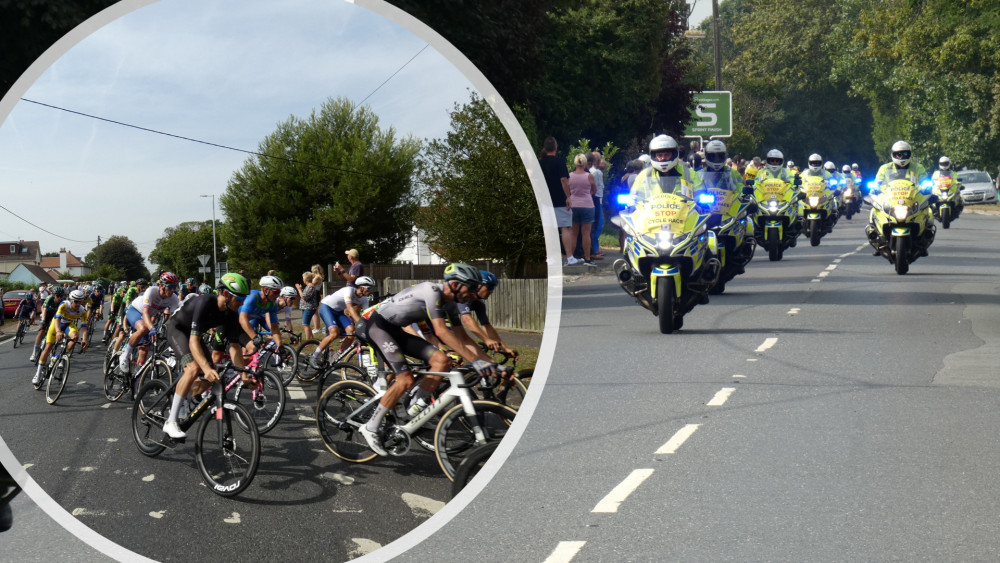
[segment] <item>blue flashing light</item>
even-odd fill
[[[876,182],[874,181],[869,181],[867,185],[868,189],[871,190],[876,188]]]
[[[924,180],[921,184],[921,192],[925,195],[930,194],[933,189],[933,183],[929,180]]]
[[[711,205],[715,203],[715,196],[710,193],[699,193],[697,199],[697,203],[704,205]]]
[[[636,202],[636,197],[631,194],[619,194],[617,199],[617,203],[621,206],[634,206]]]

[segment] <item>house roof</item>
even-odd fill
[[[56,279],[47,272],[41,267],[33,264],[26,264],[22,263],[17,267],[22,267],[26,269],[36,278],[37,278],[39,283],[49,283],[53,284],[56,283]]]
[[[54,257],[43,257],[41,260],[41,267],[50,269],[54,268],[56,269],[60,268],[60,256]],[[70,252],[66,252],[66,267],[81,267],[86,265]]]
[[[0,241],[0,259],[8,259],[12,258],[29,259],[33,260],[40,254],[38,241],[26,241],[21,240],[17,241]],[[11,252],[11,245],[15,246],[14,252]]]

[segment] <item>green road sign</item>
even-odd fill
[[[693,100],[694,106],[691,111],[691,119],[685,131],[684,137],[730,137],[732,133],[732,96],[730,91],[707,91],[693,93]]]

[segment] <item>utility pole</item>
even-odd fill
[[[719,11],[718,0],[712,0],[713,34],[714,67],[715,75],[715,91],[722,91],[721,68],[720,37],[719,24]]]
[[[95,253],[96,261],[96,265],[97,279],[100,279],[100,252],[101,238],[99,235],[97,238],[97,247]]]

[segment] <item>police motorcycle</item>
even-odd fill
[[[799,202],[803,194],[796,189],[788,190],[785,182],[777,178],[754,182],[754,197],[758,204],[757,214],[753,218],[754,236],[758,245],[767,250],[770,261],[780,261],[786,248],[795,246],[802,227]],[[801,186],[801,178],[797,175],[792,183],[795,188]]]
[[[934,174],[932,181],[934,185],[932,193],[937,196],[937,202],[930,204],[934,218],[939,221],[944,229],[949,229],[951,223],[959,217],[965,206],[959,193],[964,188],[955,176],[940,174]],[[950,169],[950,160],[946,157],[942,157],[939,162],[939,166],[942,171]]]
[[[753,193],[752,182],[747,180],[741,195],[734,191],[725,189],[708,188],[698,193],[711,195],[705,201],[711,201],[709,227],[716,235],[721,270],[718,282],[710,289],[709,294],[724,294],[726,282],[745,272],[745,267],[752,260],[756,246],[751,215],[759,207],[751,198]]]
[[[927,254],[927,250],[934,239],[936,230],[929,207],[938,199],[933,193],[933,183],[929,180],[923,181],[919,187],[909,177],[893,178],[881,186],[870,181],[872,210],[869,224],[866,228],[866,234],[877,255],[881,255],[893,264],[897,274],[902,275],[908,272],[910,263]]]
[[[843,205],[839,212],[849,221],[855,213],[860,213],[861,209],[863,196],[859,188],[860,186],[849,165],[844,165],[842,172],[840,183],[841,189],[841,200]]]
[[[831,232],[838,218],[838,206],[837,199],[839,195],[838,185],[833,185],[834,179],[827,180],[820,176],[812,175],[803,175],[801,189],[803,194],[800,204],[800,211],[803,235],[809,238],[811,246],[818,246],[822,237]]]
[[[618,215],[610,220],[625,233],[624,258],[615,261],[613,268],[623,290],[658,317],[660,333],[667,334],[683,327],[683,316],[697,305],[707,303],[709,292],[719,279],[722,262],[717,258],[718,244],[716,233],[708,228],[708,222],[714,196],[700,190],[696,195],[697,200],[679,194],[661,193],[640,201],[633,201]]]

